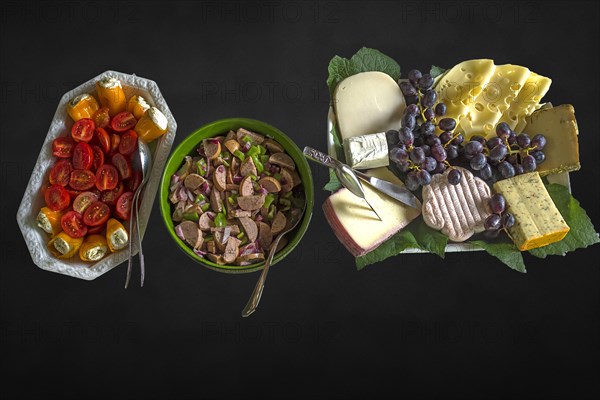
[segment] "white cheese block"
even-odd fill
[[[358,169],[367,169],[371,168],[384,167],[389,165],[388,149],[386,135],[384,131],[376,134],[371,134],[344,139],[343,147],[345,152],[346,163],[351,167]]]
[[[406,103],[398,84],[387,74],[376,71],[364,72],[349,77],[340,82],[336,87],[333,98],[335,112],[342,141],[347,138],[386,131],[392,129],[399,129]]]
[[[361,256],[374,249],[419,216],[421,207],[417,208],[411,208],[374,189],[369,184],[364,184],[363,187],[368,200],[383,220],[379,220],[364,200],[356,196],[344,188],[339,190],[328,198],[323,205],[324,213],[326,218],[340,242],[355,256]],[[401,181],[397,178],[386,168],[381,168],[366,172],[372,175],[402,185]]]

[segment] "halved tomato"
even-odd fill
[[[59,137],[53,140],[52,147],[53,155],[60,158],[71,158],[72,156],[75,143],[71,137],[67,136],[62,136],[64,137]]]
[[[78,195],[73,202],[73,210],[81,214],[83,213],[88,206],[95,202],[99,200],[99,196],[97,194],[90,191],[86,191]]]
[[[66,159],[62,159],[56,162],[50,171],[49,176],[49,180],[50,184],[57,184],[63,186],[63,187],[69,184],[70,176],[73,169],[72,165],[70,160]]]
[[[137,133],[133,130],[129,130],[120,136],[121,138],[119,146],[119,153],[126,155],[132,154],[136,150],[138,143],[138,137]]]
[[[77,142],[89,142],[93,137],[95,129],[95,124],[93,120],[88,118],[83,118],[74,123],[72,128],[71,133],[72,138]]]
[[[62,186],[58,185],[53,185],[45,191],[44,196],[46,204],[51,210],[56,211],[60,211],[65,209],[69,206],[70,202],[70,198],[69,194],[66,189]]]
[[[85,191],[80,190],[76,190],[69,186],[66,186],[65,188],[70,197],[70,199],[74,199],[79,195]]]
[[[88,227],[88,234],[98,234],[102,232],[106,227],[106,224],[102,224],[98,226],[92,226]]]
[[[115,205],[117,200],[123,193],[125,188],[123,182],[119,182],[117,186],[113,190],[109,190],[102,192],[100,199],[102,201],[110,206],[114,206]]]
[[[72,160],[73,168],[76,169],[88,170],[92,167],[94,159],[94,155],[92,147],[88,144],[84,142],[78,142],[74,149]]]
[[[126,220],[130,219],[132,204],[133,196],[133,192],[125,192],[118,198],[115,209],[115,214],[120,218]]]
[[[119,173],[120,179],[127,179],[131,177],[132,173],[132,169],[129,161],[123,154],[117,153],[112,156],[111,161],[112,165],[116,167]]]
[[[69,184],[73,189],[78,190],[86,190],[91,188],[95,186],[96,181],[96,177],[91,171],[87,170],[82,170],[76,169],[71,172],[70,180]]]
[[[111,121],[111,126],[114,131],[119,132],[124,132],[130,129],[133,129],[137,123],[136,119],[132,113],[125,111],[120,113],[119,113],[114,116]]]
[[[96,145],[91,145],[92,148],[94,156],[93,162],[91,167],[93,171],[97,171],[97,170],[100,166],[104,164],[105,158],[105,157],[104,153],[100,147]]]
[[[83,221],[86,225],[91,226],[99,226],[105,223],[109,219],[110,215],[110,210],[108,206],[104,202],[98,201],[91,204],[85,211],[83,215]]]
[[[116,154],[118,151],[120,143],[121,137],[118,135],[113,133],[112,135],[111,133],[111,148],[108,154]]]
[[[61,226],[64,232],[68,235],[73,238],[80,238],[85,236],[88,231],[88,227],[83,223],[83,219],[81,214],[75,211],[70,211],[61,216]]]
[[[141,171],[135,169],[132,173],[131,177],[125,181],[124,182],[126,189],[135,193],[141,183],[142,179],[142,175]]]
[[[119,181],[119,177],[117,169],[113,166],[108,164],[104,164],[97,170],[96,175],[96,187],[102,191],[115,189]]]
[[[111,147],[111,141],[110,136],[106,130],[100,127],[95,128],[95,142],[97,142],[100,146],[104,153],[108,153],[110,151]]]
[[[110,122],[109,108],[107,107],[101,107],[96,111],[92,117],[93,120],[95,124],[96,128],[104,128],[108,126]]]

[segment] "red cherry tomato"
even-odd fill
[[[104,128],[108,126],[110,122],[109,108],[107,107],[102,107],[96,111],[92,117],[93,120],[95,124],[96,128]]]
[[[88,192],[83,192],[77,196],[73,202],[72,209],[78,213],[82,214],[88,206],[99,200],[99,196],[97,194],[90,191],[86,191]]]
[[[138,143],[138,137],[137,133],[133,130],[129,130],[122,135],[121,134],[121,138],[119,146],[119,153],[126,155],[132,154],[136,150]]]
[[[123,182],[119,182],[117,186],[112,190],[108,190],[104,191],[101,195],[100,200],[110,206],[114,206],[115,205],[118,198],[123,194],[124,190],[124,186]]]
[[[85,191],[80,190],[76,190],[69,186],[66,186],[65,188],[70,197],[70,199],[74,199],[75,198],[79,195]]]
[[[45,191],[44,196],[46,204],[51,210],[56,211],[60,211],[65,209],[69,206],[70,202],[70,198],[69,194],[66,189],[62,186],[58,185],[53,185]]]
[[[85,190],[90,189],[95,186],[96,180],[96,176],[91,171],[87,170],[80,170],[76,169],[71,172],[70,180],[69,184],[73,189],[82,191]]]
[[[111,133],[111,148],[109,152],[109,154],[116,154],[118,151],[120,143],[121,137],[118,135],[113,133],[112,135]]]
[[[118,198],[116,203],[115,210],[115,214],[120,218],[124,220],[130,219],[133,196],[133,192],[125,192]]]
[[[97,170],[100,166],[104,164],[105,158],[105,157],[104,153],[100,147],[96,145],[92,145],[93,154],[94,156],[92,165],[91,169],[94,171],[98,171]]]
[[[74,149],[72,160],[73,168],[76,169],[88,170],[92,167],[94,159],[94,155],[92,147],[88,144],[84,142],[78,142]]]
[[[64,232],[68,235],[73,238],[80,238],[86,235],[88,231],[88,227],[83,223],[83,219],[81,214],[75,211],[69,211],[61,217],[61,226]]]
[[[72,158],[73,151],[75,144],[72,138],[68,136],[63,137],[59,137],[55,139],[52,144],[52,151],[54,156],[61,158]]]
[[[85,211],[83,215],[83,221],[86,225],[91,226],[99,226],[105,223],[109,219],[110,215],[110,210],[108,206],[104,202],[98,201],[91,204]]]
[[[74,123],[72,128],[71,133],[72,138],[77,142],[89,142],[93,137],[95,128],[95,124],[93,120],[87,118],[83,118]]]
[[[96,186],[100,191],[111,190],[115,189],[119,181],[119,177],[117,169],[113,166],[108,164],[104,164],[97,170],[96,175]]]
[[[135,127],[137,121],[133,114],[129,112],[126,111],[119,113],[114,116],[111,121],[111,126],[114,131],[119,132],[124,132]]]
[[[98,226],[88,227],[88,234],[98,234],[102,232],[106,227],[106,224],[102,224]]]
[[[119,173],[120,179],[127,179],[131,177],[132,173],[132,169],[129,161],[126,157],[119,153],[112,155],[111,161],[112,165],[116,167]]]
[[[66,159],[62,159],[56,162],[50,171],[49,177],[49,181],[51,185],[57,184],[63,186],[63,187],[69,184],[70,176],[73,169],[72,165],[70,160]]]
[[[141,183],[142,179],[142,175],[141,171],[137,170],[134,170],[131,177],[125,181],[124,181],[126,189],[135,193],[135,192]]]
[[[108,153],[110,151],[111,147],[111,141],[110,136],[105,129],[101,128],[102,127],[97,127],[95,130],[95,141],[101,148],[104,153]]]

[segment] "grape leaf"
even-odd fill
[[[562,255],[580,248],[585,248],[589,246],[600,242],[599,236],[594,227],[590,219],[580,204],[569,192],[565,186],[557,184],[548,184],[546,187],[551,197],[570,229],[569,233],[560,241],[546,246],[530,250],[529,253],[540,258],[545,258],[549,255]]]
[[[337,177],[333,169],[329,169],[329,181],[323,188],[323,190],[334,192],[340,189],[342,186]]]
[[[515,243],[503,242],[488,242],[480,240],[475,240],[473,241],[467,242],[481,248],[491,255],[497,258],[502,262],[511,268],[519,272],[526,273],[526,270],[522,254],[514,244]]]
[[[433,65],[432,64],[429,74],[434,78],[444,73],[447,70],[440,67]]]

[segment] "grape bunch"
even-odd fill
[[[502,194],[496,193],[490,199],[488,204],[489,208],[492,213],[491,215],[487,217],[484,223],[485,233],[484,235],[489,238],[494,238],[498,236],[501,231],[505,231],[510,236],[507,230],[515,224],[515,219],[513,215],[506,211],[506,200]]]
[[[434,78],[429,74],[423,74],[418,70],[414,69],[409,72],[408,81],[399,82],[400,88],[406,100],[407,106],[404,112],[399,130],[390,130],[386,132],[386,136],[390,150],[389,155],[390,160],[400,172],[406,174],[405,185],[409,190],[414,191],[420,187],[428,185],[431,181],[431,175],[443,172],[451,166],[448,161],[457,158],[459,154],[459,146],[465,141],[462,134],[454,135],[453,131],[456,127],[456,121],[451,118],[443,118],[446,113],[446,105],[442,102],[438,102],[437,94],[433,88]],[[451,172],[453,184],[459,184],[461,177],[460,171],[455,169]],[[436,134],[436,127],[443,131],[438,138]]]

